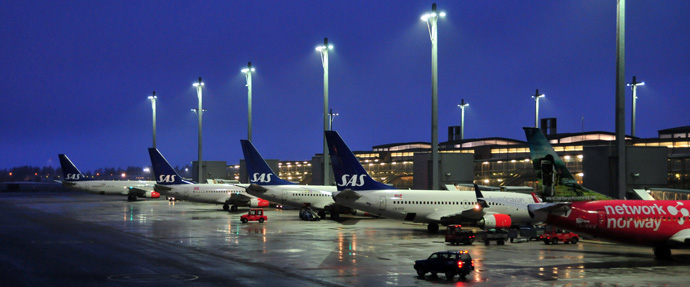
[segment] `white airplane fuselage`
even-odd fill
[[[177,199],[186,200],[191,202],[208,203],[225,203],[231,201],[232,196],[243,196],[251,198],[255,198],[245,192],[244,188],[227,184],[181,184],[179,185],[165,185],[166,188],[158,188],[155,190],[169,197],[174,197]]]
[[[294,207],[300,207],[306,204],[318,209],[324,209],[324,207],[331,205],[335,203],[332,197],[332,193],[337,191],[336,186],[286,185],[266,185],[261,187],[267,189],[262,192],[255,191],[251,188],[247,188],[247,192],[255,196],[274,202]]]
[[[79,181],[71,182],[67,181],[62,184],[74,189],[94,193],[112,195],[128,195],[131,188],[138,188],[142,189],[153,190],[155,183],[154,181],[117,181],[94,180],[90,181]]]
[[[406,220],[421,223],[438,223],[440,218],[459,214],[464,211],[472,210],[477,207],[476,195],[472,192],[436,190],[403,190],[389,189],[383,190],[357,191],[359,198],[349,197],[343,198],[336,196],[336,202],[341,205],[367,212],[371,214],[391,219]],[[505,214],[510,216],[512,223],[521,225],[534,223],[526,207],[511,206],[489,202],[489,207],[484,209],[485,214]],[[528,194],[501,192],[484,192],[484,197],[488,199],[499,199],[504,201],[527,204],[534,202],[532,196]]]

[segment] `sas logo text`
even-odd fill
[[[254,173],[253,175],[253,179],[250,181],[255,183],[258,182],[263,183],[267,183],[271,182],[271,174],[261,173]]]
[[[79,180],[84,177],[82,174],[71,174],[71,173],[66,175],[66,180]]]
[[[176,182],[176,175],[160,175],[159,178],[158,182],[161,182],[172,183]]]
[[[364,185],[365,181],[365,179],[364,181],[366,175],[363,174],[359,175],[350,175],[346,174],[342,176],[342,181],[337,185],[340,186],[347,186],[360,187]]]

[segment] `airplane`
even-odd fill
[[[94,193],[112,195],[128,195],[128,201],[136,201],[138,197],[149,198],[159,198],[160,194],[152,189],[155,183],[152,181],[130,181],[108,180],[93,180],[86,178],[86,176],[80,172],[74,163],[64,154],[59,154],[59,158],[64,179],[62,182],[63,186],[73,189]]]
[[[278,203],[295,207],[309,207],[318,210],[318,215],[324,219],[327,210],[333,219],[338,219],[341,212],[353,212],[350,210],[344,210],[335,204],[331,194],[338,189],[334,186],[306,185],[300,185],[281,179],[271,169],[251,142],[247,140],[241,140],[247,171],[250,177],[250,184],[247,188],[247,193]]]
[[[528,204],[529,213],[538,221],[572,231],[589,234],[595,237],[623,243],[653,247],[654,255],[660,259],[669,259],[671,255],[671,248],[685,248],[690,247],[690,201],[684,200],[596,200],[565,202],[533,203]],[[524,128],[530,149],[550,155],[555,162],[560,161],[541,131],[535,128]],[[561,175],[569,174],[563,164]],[[557,199],[562,197],[555,194]]]
[[[163,156],[157,148],[149,148],[149,153],[153,168],[154,174],[156,179],[155,190],[169,197],[193,202],[219,204],[223,204],[223,210],[228,211],[237,211],[239,206],[248,206],[253,208],[260,207],[269,207],[269,201],[247,194],[244,188],[235,185],[225,184],[203,184],[193,183],[185,180],[177,173]]]
[[[333,131],[325,131],[328,146],[338,190],[333,197],[336,203],[382,217],[427,224],[428,231],[432,233],[437,232],[440,224],[446,225],[453,224],[473,224],[487,229],[498,228],[506,228],[516,225],[530,225],[535,223],[526,208],[527,204],[534,201],[533,197],[528,194],[505,192],[485,192],[486,198],[501,199],[508,202],[518,202],[523,204],[518,207],[502,204],[489,203],[491,208],[489,212],[477,204],[475,193],[443,190],[401,190],[374,180],[365,170],[337,132]]]

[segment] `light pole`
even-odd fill
[[[539,98],[545,97],[545,95],[544,94],[540,94],[538,89],[536,89],[535,95],[532,96],[532,97],[535,101],[535,128],[539,128]]]
[[[153,95],[148,97],[148,99],[150,99],[152,104],[153,126],[153,148],[156,148],[156,108],[157,98],[156,93],[157,92],[153,91]]]
[[[432,117],[432,125],[431,129],[432,139],[432,189],[439,189],[439,172],[438,137],[438,95],[437,91],[438,87],[437,50],[437,45],[438,41],[437,36],[437,21],[439,17],[445,17],[445,12],[437,12],[436,3],[432,3],[432,11],[421,16],[421,20],[426,22],[428,28],[432,46],[432,104],[432,109],[431,113]]]
[[[198,139],[198,171],[197,173],[198,177],[197,179],[200,184],[203,178],[202,167],[202,116],[203,112],[202,105],[202,89],[204,85],[200,76],[198,82],[192,85],[197,88],[198,104],[197,114],[198,116],[198,128],[199,132]]]
[[[466,103],[463,98],[461,101],[461,102],[462,103],[457,106],[461,108],[461,140],[465,139],[464,138],[464,124],[465,108],[470,105],[468,104],[470,103]]]
[[[632,81],[633,82],[626,85],[632,88],[632,115],[631,132],[631,136],[635,137],[636,127],[636,99],[637,101],[636,90],[637,86],[642,86],[646,84],[643,82],[637,82],[636,80],[636,76],[633,76]]]
[[[328,51],[333,49],[333,45],[329,44],[327,38],[324,38],[324,45],[316,47],[316,51],[320,52],[323,67],[324,71],[324,113],[323,111],[324,119],[324,131],[329,130],[328,99],[328,72],[329,68],[328,55]],[[324,132],[323,139],[323,161],[324,185],[330,185],[330,161],[327,143]]]
[[[248,88],[248,136],[247,140],[251,142],[252,140],[252,73],[256,70],[251,66],[251,62],[248,62],[248,67],[241,70],[245,75],[246,77],[246,85]]]
[[[332,109],[331,108],[328,114],[329,114],[329,130],[332,130],[332,125],[335,117],[339,115],[339,113],[333,113]]]
[[[617,178],[615,190],[617,194],[617,198],[621,199],[625,197],[627,187],[626,162],[625,129],[624,117],[625,115],[625,50],[625,0],[617,0],[616,53],[615,106],[615,132],[616,136],[615,143],[616,156],[618,160],[615,174]]]

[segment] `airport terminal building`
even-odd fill
[[[439,179],[442,187],[463,189],[472,183],[509,189],[518,186],[535,187],[538,179],[530,158],[529,149],[525,141],[498,137],[460,140],[456,132],[458,127],[449,127],[448,141],[439,143],[440,169]],[[626,138],[627,152],[627,190],[646,189],[658,198],[677,197],[673,189],[690,189],[690,125],[658,131],[658,138]],[[552,124],[542,124],[542,130],[579,183],[588,188],[604,193],[612,188],[615,133],[610,132],[594,131],[578,133],[557,133],[554,119],[544,119]],[[399,188],[431,189],[430,171],[431,145],[427,142],[412,142],[373,146],[371,151],[353,151],[362,164],[375,179]],[[322,154],[315,154],[310,161],[268,161],[273,169],[279,171],[279,177],[298,183],[316,185],[323,184]],[[229,167],[228,175],[242,182],[247,178],[243,162],[238,165]]]

